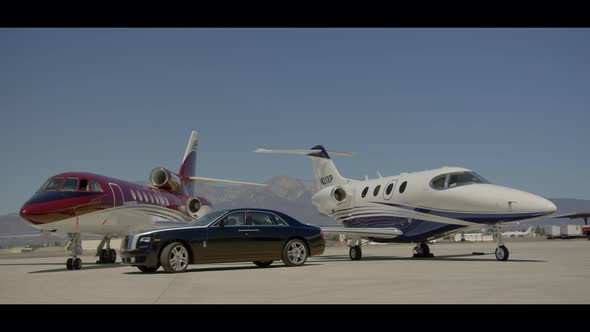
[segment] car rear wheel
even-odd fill
[[[189,260],[189,254],[188,250],[182,243],[178,242],[174,242],[167,245],[162,251],[160,255],[160,262],[165,271],[170,273],[174,273],[183,272],[187,269]]]
[[[293,239],[288,241],[283,250],[282,259],[285,265],[290,266],[299,266],[304,264],[308,256],[308,253],[306,245],[301,239]]]
[[[258,266],[261,267],[266,267],[270,266],[273,262],[274,261],[254,261],[253,263]]]
[[[146,266],[137,266],[138,269],[143,272],[148,273],[152,273],[158,270],[159,266],[152,267]]]

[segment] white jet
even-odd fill
[[[315,182],[318,191],[312,198],[312,202],[321,213],[337,220],[343,227],[321,227],[325,233],[345,234],[348,239],[350,260],[361,260],[361,240],[369,240],[375,242],[397,242],[416,243],[414,257],[432,257],[427,242],[472,227],[491,226],[498,243],[495,253],[497,260],[504,261],[508,260],[509,252],[503,242],[499,226],[503,223],[521,222],[543,217],[556,212],[556,206],[549,200],[527,192],[492,184],[471,170],[458,167],[443,167],[438,169],[381,177],[375,179],[353,180],[342,177],[329,156],[351,156],[349,152],[327,152],[322,145],[318,145],[309,150],[278,150],[258,149],[254,152],[263,153],[298,154],[307,155],[312,161]]]
[[[525,231],[514,231],[502,232],[502,236],[505,237],[522,237],[527,236],[532,233],[533,227],[531,226]]]

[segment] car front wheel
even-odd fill
[[[299,266],[304,264],[308,256],[308,253],[306,245],[301,239],[293,239],[288,241],[283,250],[282,259],[285,265],[290,266]]]
[[[165,271],[170,273],[174,273],[183,272],[187,269],[189,260],[189,254],[188,250],[182,243],[178,242],[174,242],[167,245],[162,251],[160,255],[160,262]]]

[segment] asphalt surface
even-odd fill
[[[260,268],[251,263],[236,263],[191,265],[186,273],[166,274],[161,269],[151,274],[142,273],[137,268],[116,264],[102,265],[94,264],[95,257],[83,256],[84,265],[81,271],[68,271],[65,267],[65,252],[61,248],[49,258],[47,252],[0,255],[0,303],[265,303],[355,304],[360,303],[490,303],[496,304],[545,303],[590,303],[590,241],[583,239],[526,241],[514,240],[506,242],[511,254],[508,262],[498,262],[493,254],[495,243],[439,243],[430,245],[434,258],[411,258],[412,244],[364,246],[362,261],[349,261],[347,247],[329,247],[324,255],[310,258],[304,267],[287,267],[279,261],[267,268]],[[484,255],[472,255],[472,252],[484,252]]]

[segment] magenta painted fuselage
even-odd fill
[[[156,228],[154,222],[188,222],[193,220],[197,217],[188,213],[185,204],[187,199],[191,198],[190,193],[185,192],[186,186],[181,186],[172,192],[149,186],[145,186],[126,181],[86,172],[66,172],[51,177],[20,209],[20,216],[35,227],[47,230],[61,230],[69,232],[79,231],[100,234],[112,234],[121,232],[125,233],[131,229],[145,229]],[[211,204],[205,198],[197,197],[202,205],[201,209],[203,213],[211,211]]]

